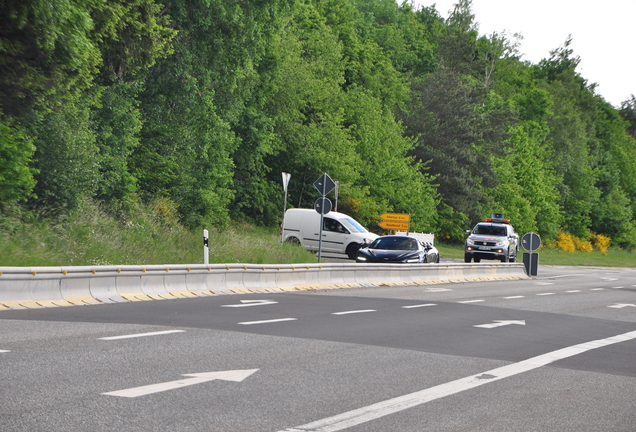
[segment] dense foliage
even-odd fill
[[[447,239],[462,240],[464,230],[493,211],[505,212],[520,232],[535,231],[554,241],[564,232],[585,240],[599,233],[621,246],[636,248],[636,102],[633,96],[617,108],[605,101],[576,69],[579,62],[567,41],[537,65],[523,60],[517,50],[518,38],[507,34],[480,35],[468,0],[460,0],[446,21],[434,8],[419,9],[385,0],[0,0],[0,213],[45,216],[54,222],[72,215],[93,202],[125,223],[143,205],[175,214],[183,227],[225,228],[232,219],[272,227],[279,223],[283,208],[282,172],[290,172],[289,205],[310,208],[319,194],[311,184],[325,172],[339,182],[338,209],[375,228],[379,214],[387,212],[411,213],[413,231],[430,231]]]

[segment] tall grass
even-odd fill
[[[542,247],[539,252],[539,265],[557,265],[580,266],[624,267],[636,267],[636,253],[618,248],[609,248],[606,253],[602,253],[597,250],[586,252],[581,251],[567,252],[558,248]],[[464,254],[464,249],[463,245],[449,244],[438,244],[435,245],[439,250],[442,257],[463,260]],[[519,250],[519,257],[518,261],[521,262],[523,250]]]
[[[192,232],[180,226],[173,220],[155,212],[151,206],[141,207],[125,218],[116,218],[101,210],[97,205],[88,203],[76,214],[65,219],[46,219],[29,214],[14,214],[10,216],[0,216],[0,266],[54,266],[164,264],[192,264],[203,263],[203,230]],[[278,231],[241,224],[234,224],[223,230],[210,229],[209,263],[248,263],[263,264],[315,262],[314,255],[297,246],[278,243]]]

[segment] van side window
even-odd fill
[[[323,230],[341,233],[345,233],[347,231],[346,230],[343,225],[339,222],[333,219],[324,217],[324,221],[323,226]]]

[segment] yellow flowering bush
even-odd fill
[[[607,251],[609,247],[611,240],[612,239],[608,237],[600,234],[591,233],[590,238],[595,247],[602,253],[605,254]]]
[[[572,253],[576,251],[576,246],[574,240],[574,236],[568,233],[559,233],[557,241],[557,247],[567,252]]]

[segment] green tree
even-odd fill
[[[35,186],[34,174],[37,174],[37,171],[29,167],[35,150],[32,140],[26,134],[23,128],[19,124],[15,125],[7,122],[5,123],[0,123],[0,208],[25,200],[32,196],[32,192]]]

